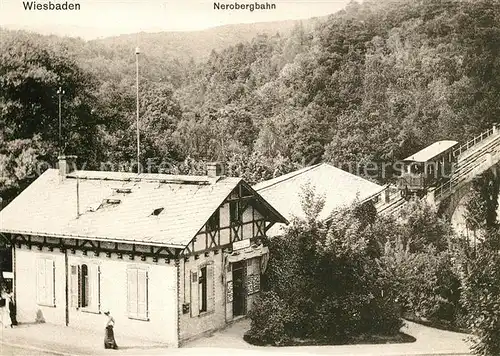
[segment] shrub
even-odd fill
[[[443,252],[439,253],[429,248],[426,252],[414,253],[409,253],[405,251],[389,249],[382,259],[385,272],[385,278],[392,281],[392,292],[398,300],[402,308],[403,313],[413,315],[418,318],[451,324],[456,324],[460,309],[460,281],[454,270],[450,254]]]
[[[427,248],[431,247],[441,252],[447,250],[449,237],[453,236],[453,232],[451,226],[448,221],[438,215],[436,209],[425,202],[417,200],[418,201],[412,201],[405,205],[398,213],[401,222],[399,227],[400,241],[403,245],[404,249],[410,252],[415,253],[427,252]]]
[[[271,258],[263,280],[268,292],[263,294],[250,314],[252,325],[246,340],[261,344],[282,344],[291,338],[312,339],[317,343],[341,343],[365,333],[384,334],[396,334],[402,325],[398,314],[398,310],[390,294],[384,295],[381,291],[388,288],[384,281],[380,281],[381,271],[375,256],[379,256],[378,244],[371,241],[381,229],[371,229],[370,221],[362,221],[356,209],[343,209],[336,212],[328,223],[317,220],[322,204],[311,191],[305,191],[303,207],[307,218],[294,220],[285,236],[273,238],[269,243]]]
[[[393,335],[399,331],[403,325],[403,321],[400,317],[400,312],[399,305],[389,298],[376,297],[362,310],[361,317],[362,332],[367,333],[376,333],[384,335]]]
[[[251,320],[251,328],[245,335],[245,339],[252,344],[263,345],[280,345],[286,343],[288,338],[285,326],[289,320],[286,303],[274,292],[263,292],[259,297],[250,311],[249,316]]]
[[[475,354],[483,356],[496,356],[500,355],[500,253],[494,250],[490,251],[483,249],[475,260],[472,260],[467,266],[468,271],[464,274],[463,287],[463,303],[468,313],[468,323],[470,328],[477,337],[473,350]]]

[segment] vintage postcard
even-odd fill
[[[88,355],[315,354],[365,356],[500,355],[500,208],[500,1],[488,0],[0,0],[0,355]]]

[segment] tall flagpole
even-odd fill
[[[139,52],[139,47],[136,47],[135,53],[136,55],[136,111],[137,125],[136,129],[137,135],[137,173],[141,173],[140,164],[140,140],[139,119],[139,56],[140,50]]]
[[[62,134],[62,116],[61,111],[62,97],[65,93],[65,92],[60,86],[57,91],[59,102],[58,100],[59,107],[58,124],[58,135],[59,135],[58,139],[59,151],[59,155],[62,155],[63,151]]]

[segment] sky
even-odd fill
[[[27,0],[0,0],[0,26],[11,29],[21,29],[33,31],[45,34],[53,34],[91,39],[138,32],[183,31],[195,31],[228,24],[263,22],[296,19],[302,19],[331,14],[343,8],[351,0],[257,0],[258,4],[267,2],[276,4],[276,10],[256,11],[251,12],[247,10],[214,10],[214,5],[214,0],[51,0],[52,3],[63,3],[67,1],[80,4],[80,11],[41,11],[25,10],[23,4]],[[233,4],[235,0],[215,1],[224,4]],[[255,3],[255,0],[236,0],[239,3]],[[48,3],[49,0],[34,0],[38,3]]]

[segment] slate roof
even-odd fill
[[[50,169],[45,172],[0,212],[0,232],[32,234],[72,238],[86,238],[105,241],[132,242],[182,248],[187,245],[238,184],[245,184],[240,178],[222,177],[211,178],[200,176],[180,176],[160,174],[137,174],[133,173],[78,171],[68,175],[62,182],[57,169]],[[287,221],[263,200],[263,205],[275,220],[286,222]],[[78,185],[80,215],[77,219],[77,181]],[[159,208],[164,208],[158,216],[152,215],[153,211]]]
[[[291,173],[266,181],[256,184],[253,188],[284,216],[288,219],[294,217],[304,217],[301,202],[302,187],[309,183],[315,190],[316,194],[324,195],[325,199],[325,206],[319,217],[322,219],[326,219],[334,209],[351,204],[357,200],[362,201],[378,193],[384,189],[383,187],[326,163],[322,163],[314,166],[307,167]]]
[[[426,162],[431,160],[438,155],[442,153],[452,147],[459,143],[456,141],[444,140],[446,141],[438,141],[410,156],[405,159],[404,161],[422,162]]]

